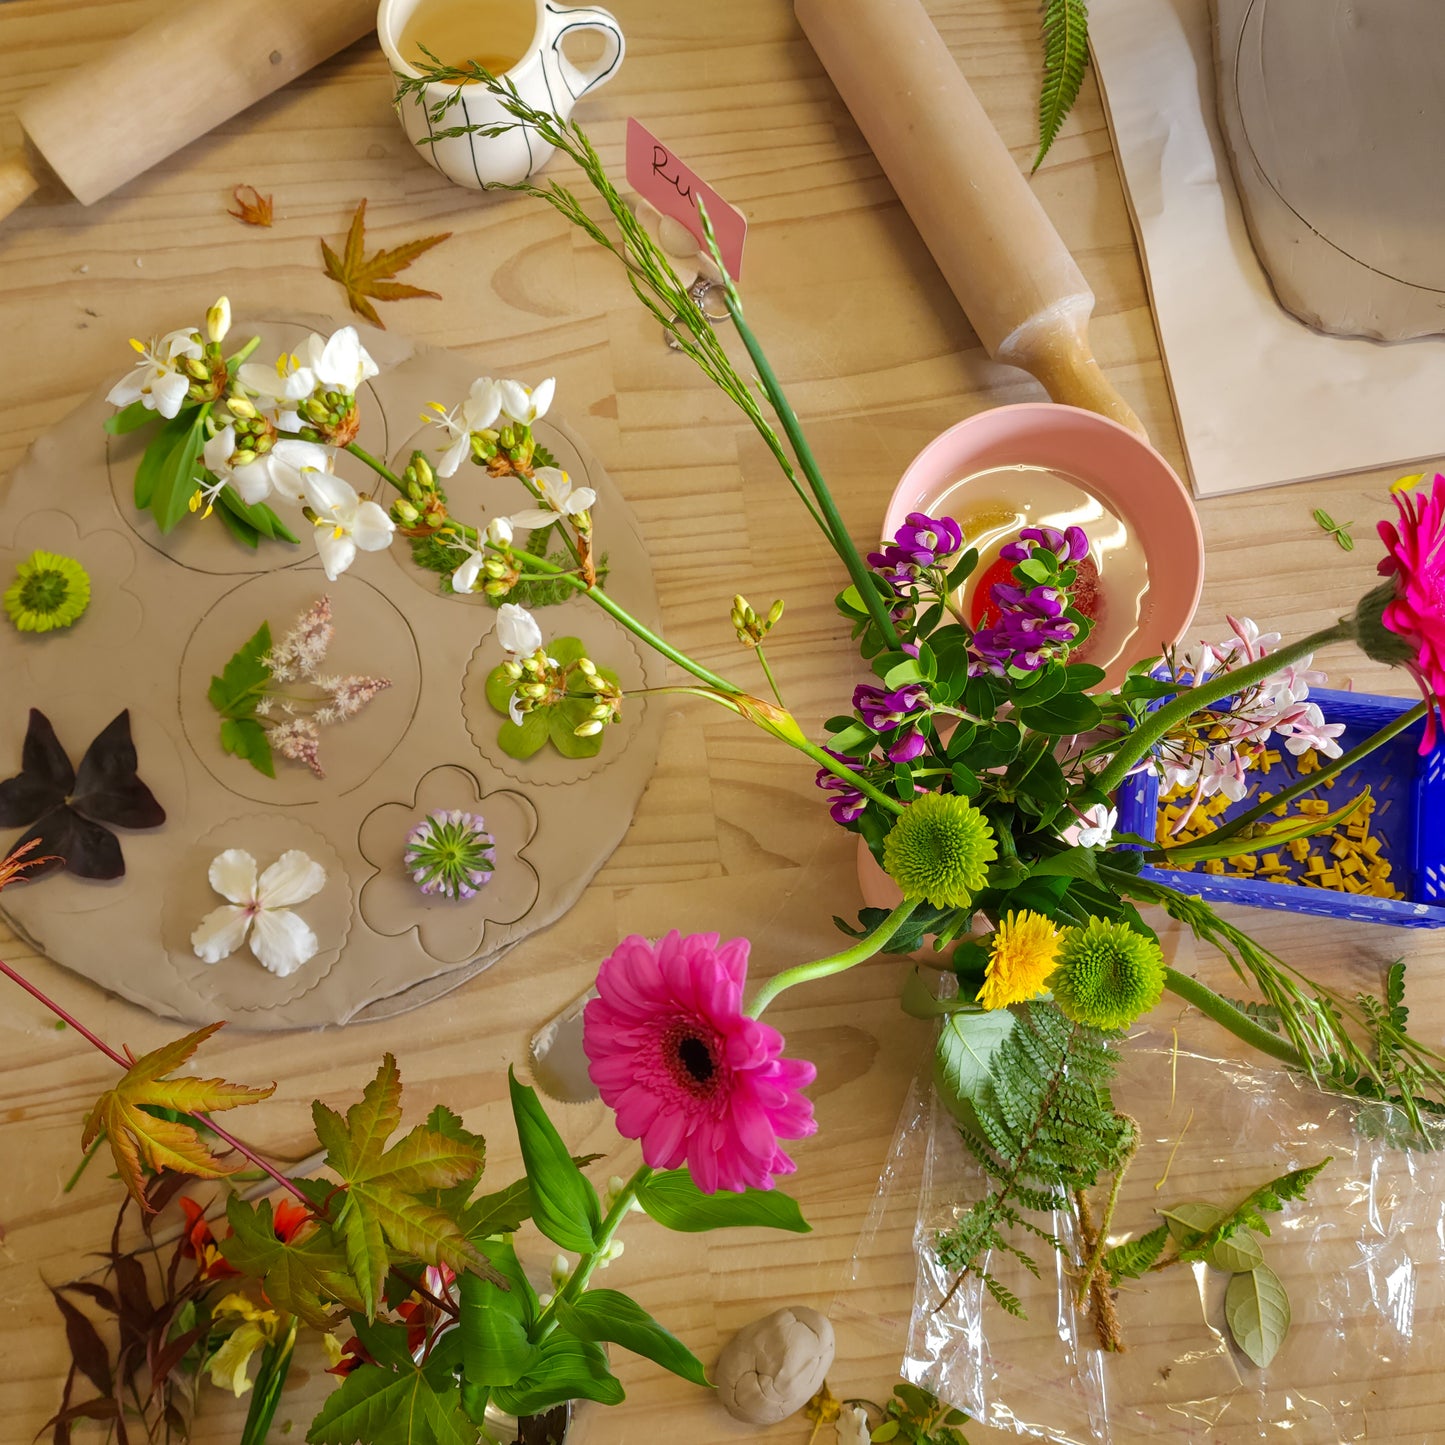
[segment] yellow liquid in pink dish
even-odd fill
[[[1148,569],[1143,550],[1125,520],[1075,478],[1058,471],[1030,465],[991,468],[959,479],[930,502],[929,511],[954,518],[963,533],[965,545],[979,549],[980,562],[955,599],[966,616],[973,616],[976,589],[998,561],[1000,548],[1017,537],[1024,527],[1083,528],[1090,541],[1090,558],[1097,569],[1097,606],[1080,608],[1095,615],[1095,628],[1073,657],[1105,668],[1112,664],[1136,638],[1149,585]]]

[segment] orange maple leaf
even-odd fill
[[[272,1095],[276,1087],[253,1088],[216,1079],[162,1077],[181,1066],[223,1024],[213,1023],[136,1059],[115,1087],[102,1094],[87,1117],[81,1146],[87,1149],[102,1131],[107,1138],[122,1182],[144,1210],[152,1213],[146,1199],[141,1159],[157,1170],[167,1169],[203,1178],[219,1178],[245,1167],[245,1160],[229,1165],[214,1157],[191,1125],[157,1116],[149,1108],[172,1110],[185,1114],[232,1108]]]
[[[393,248],[379,250],[369,257],[365,255],[365,214],[367,202],[364,198],[354,212],[343,253],[340,257],[322,238],[321,245],[326,274],[345,288],[350,308],[377,327],[386,329],[370,300],[389,301],[411,298],[442,299],[439,293],[392,280],[422,254],[450,237],[450,232],[414,240]]]
[[[237,184],[233,189],[233,195],[237,208],[226,213],[249,225],[269,227],[273,224],[273,195],[263,195],[253,186]],[[249,191],[249,199],[244,193]]]

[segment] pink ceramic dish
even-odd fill
[[[1192,619],[1202,590],[1204,558],[1201,530],[1188,490],[1162,456],[1132,431],[1096,413],[1054,403],[1008,405],[983,411],[951,427],[926,446],[907,468],[888,503],[882,534],[891,538],[910,511],[927,511],[962,478],[1000,467],[1029,466],[1053,470],[1075,478],[1122,519],[1143,550],[1148,568],[1148,587],[1142,601],[1138,628],[1126,648],[1108,667],[1102,688],[1117,686],[1129,666],[1179,640]]]

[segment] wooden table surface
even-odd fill
[[[808,728],[844,707],[858,666],[830,602],[839,573],[746,424],[685,360],[668,350],[608,259],[538,203],[455,189],[415,157],[391,113],[383,58],[368,39],[89,209],[45,195],[0,227],[0,476],[85,396],[127,368],[126,338],[194,320],[224,291],[238,314],[318,313],[346,321],[343,295],[321,272],[318,237],[338,239],[362,196],[375,243],[452,230],[407,276],[446,297],[386,306],[387,326],[474,357],[478,373],[559,378],[557,410],[578,427],[630,499],[651,546],[668,634],[709,663],[743,672],[726,618],[731,595],[789,602],[771,654],[791,705]],[[630,47],[621,75],[578,111],[618,175],[625,117],[636,113],[750,217],[745,284],[750,317],[806,426],[856,539],[870,541],[899,470],[936,432],[983,407],[1043,397],[1029,376],[989,362],[782,0],[612,0]],[[856,906],[852,841],[831,827],[806,765],[747,726],[685,701],[670,712],[661,763],[627,837],[571,915],[447,998],[396,1020],[300,1038],[229,1031],[209,1047],[205,1064],[233,1080],[280,1081],[276,1097],[245,1120],[246,1137],[285,1160],[305,1153],[311,1098],[340,1103],[356,1093],[385,1049],[397,1053],[414,1118],[444,1100],[487,1136],[497,1177],[516,1164],[504,1083],[533,1028],[581,991],[620,934],[680,928],[750,934],[758,976],[836,948],[831,916]],[[809,1237],[674,1236],[640,1223],[612,1275],[708,1360],[739,1325],[786,1302],[830,1307],[865,1221],[907,1089],[931,1036],[894,1006],[903,966],[888,960],[786,996],[771,1013],[798,1053],[818,1061],[818,1136],[798,1147],[795,1191],[815,1229]],[[63,1332],[46,1290],[89,1267],[109,1228],[117,1191],[98,1166],[67,1196],[83,1113],[113,1068],[16,990],[0,994],[0,1439],[21,1445],[55,1407],[67,1360]],[[1200,626],[1217,635],[1226,609],[1295,634],[1321,625],[1370,584],[1375,547],[1340,553],[1309,521],[1312,505],[1363,524],[1382,512],[1382,475],[1212,501],[1201,507],[1209,562]],[[1183,464],[1139,262],[1093,78],[1034,187],[1099,297],[1092,335],[1101,361],[1170,461]],[[10,0],[0,7],[0,143],[16,143],[15,103],[158,12],[163,0]],[[1034,145],[1038,7],[1020,0],[931,0],[940,28],[1021,165]],[[1266,939],[1344,986],[1375,986],[1383,960],[1415,956],[1414,1025],[1438,1043],[1445,1001],[1423,964],[1440,956],[1429,935],[1262,914],[1241,916]],[[626,1358],[627,1404],[587,1415],[583,1441],[806,1439],[799,1420],[763,1432],[735,1425],[701,1392]],[[6,939],[6,956],[109,1040],[140,1052],[177,1032]],[[1427,1441],[1445,1391],[1432,1371],[1367,1361],[1358,1368],[1374,1385],[1368,1439]],[[637,1152],[617,1140],[605,1108],[557,1108],[574,1148],[610,1152],[624,1174]],[[838,1360],[835,1387],[885,1395],[897,1365],[897,1341]],[[304,1358],[279,1415],[300,1435],[328,1382]],[[237,182],[275,194],[275,227],[253,230],[225,214]],[[198,1441],[234,1440],[240,1410],[207,1384]],[[1210,1048],[1226,1047],[1214,1027],[1166,1002],[1154,1021]],[[1344,655],[1326,660],[1361,686],[1407,693],[1406,680]],[[865,1311],[908,1300],[870,1285],[843,1293]],[[891,1256],[895,1286],[910,1278],[905,1237]]]

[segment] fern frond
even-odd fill
[[[1015,1008],[1016,1025],[990,1058],[988,1087],[971,1097],[973,1127],[959,1128],[962,1141],[984,1171],[990,1188],[949,1230],[939,1234],[935,1245],[940,1263],[959,1278],[975,1272],[996,1300],[1019,1302],[982,1267],[990,1251],[1008,1252],[1036,1273],[1035,1260],[1005,1236],[1007,1231],[1024,1230],[1064,1253],[1064,1245],[1052,1232],[1024,1218],[1020,1209],[1046,1214],[1069,1207],[1070,1196],[1117,1166],[1132,1137],[1131,1127],[1115,1113],[1109,1088],[1115,1062],[1102,1033],[1070,1021],[1051,1003],[1032,1003]]]
[[[1042,25],[1044,44],[1043,78],[1040,99],[1040,145],[1031,170],[1036,171],[1051,147],[1080,90],[1088,60],[1087,37],[1087,0],[1044,0]]]

